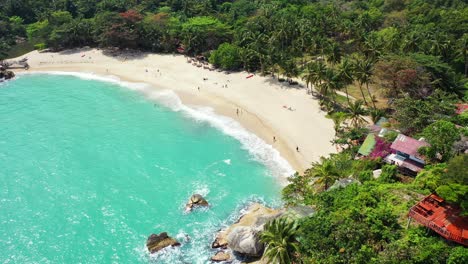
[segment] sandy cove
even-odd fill
[[[197,67],[187,62],[187,58],[181,55],[166,55],[146,53],[120,53],[116,56],[112,56],[109,52],[97,49],[77,49],[56,53],[41,53],[34,51],[19,58],[27,57],[30,67],[30,71],[59,71],[92,73],[104,76],[113,75],[130,82],[141,82],[149,84],[157,89],[169,89],[176,92],[183,103],[187,105],[208,106],[213,108],[216,113],[230,117],[236,120],[249,131],[254,133],[273,146],[290,164],[295,170],[302,172],[321,156],[326,156],[336,150],[330,142],[334,136],[333,122],[325,117],[325,113],[320,110],[318,101],[307,94],[305,89],[299,89],[287,84],[282,84],[270,77],[262,77],[257,74],[247,80],[248,72],[232,73],[228,74]],[[290,107],[294,110],[288,110],[284,106]],[[299,153],[295,150],[299,146]],[[272,141],[276,136],[276,142]]]

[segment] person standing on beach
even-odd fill
[[[273,142],[276,142],[276,138],[277,137],[273,136]]]
[[[299,147],[297,145],[296,150],[298,153],[299,151]]]
[[[237,116],[239,116],[239,109],[237,107],[236,112]]]

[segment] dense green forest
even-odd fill
[[[308,205],[317,209],[317,213],[294,224],[278,220],[267,227],[271,235],[266,242],[277,245],[266,254],[272,262],[289,263],[468,263],[468,249],[443,239],[435,233],[415,224],[406,226],[408,209],[425,195],[436,193],[447,201],[459,205],[468,215],[468,112],[456,114],[456,105],[468,100],[468,4],[462,0],[334,0],[231,0],[18,0],[2,0],[0,4],[0,59],[16,55],[19,49],[29,48],[60,50],[82,46],[124,48],[155,52],[173,53],[182,47],[187,55],[205,55],[213,65],[226,70],[245,70],[274,75],[281,81],[295,83],[294,79],[301,79],[306,83],[308,91],[319,98],[322,108],[335,123],[336,138],[331,142],[343,150],[312,164],[304,174],[290,177],[290,184],[282,191],[286,205]],[[395,166],[381,162],[386,150],[397,134],[395,130],[415,138],[424,137],[431,145],[420,150],[428,165],[415,177],[404,176]],[[368,133],[367,125],[378,121],[381,117],[387,117],[386,127],[391,131],[376,143],[379,151],[372,157],[355,159],[358,148]],[[360,182],[344,188],[330,188],[337,179],[351,177]],[[283,230],[293,232],[281,243],[275,240],[275,234]],[[372,176],[372,171],[381,168],[383,173],[376,180]]]

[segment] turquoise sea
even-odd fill
[[[209,108],[190,108],[181,104],[177,97],[170,91],[156,91],[143,84],[129,84],[110,78],[106,79],[88,74],[58,74],[27,74],[0,84],[0,263],[207,263],[212,253],[210,245],[217,230],[233,222],[247,205],[253,201],[260,201],[273,206],[280,204],[280,185],[277,177],[292,170],[274,149],[230,119],[216,115]],[[165,231],[179,239],[183,246],[152,255],[148,254],[145,245],[148,235]],[[188,214],[184,213],[184,204],[194,192],[205,196],[211,205],[208,209],[198,210]]]

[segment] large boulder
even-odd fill
[[[220,232],[219,232],[216,237],[214,241],[211,246],[213,248],[219,248],[226,249],[228,244],[226,231],[225,230]]]
[[[261,257],[264,249],[264,245],[259,239],[259,235],[257,231],[250,227],[238,226],[233,229],[229,234],[227,238],[229,248],[238,253],[250,257]]]
[[[199,194],[195,194],[191,196],[190,199],[186,205],[186,211],[190,211],[191,210],[195,207],[201,207],[201,206],[205,207],[209,205],[205,198],[201,195]]]
[[[212,248],[224,248],[228,247],[237,253],[244,256],[251,257],[257,257],[261,256],[263,249],[263,244],[259,240],[259,234],[263,229],[264,224],[271,220],[280,216],[284,213],[284,210],[277,210],[269,208],[257,203],[255,203],[250,206],[245,214],[235,223],[226,229],[219,232],[216,237],[215,240],[212,244]]]
[[[166,232],[163,232],[158,235],[154,234],[152,234],[148,237],[146,245],[150,253],[154,253],[164,248],[171,246],[171,247],[180,246],[179,242],[173,238],[168,236]]]
[[[4,79],[6,80],[14,78],[15,76],[14,72],[7,70],[0,70],[0,79]]]
[[[220,251],[215,254],[215,255],[211,257],[211,261],[216,262],[230,262],[231,260],[231,256],[228,252]]]

